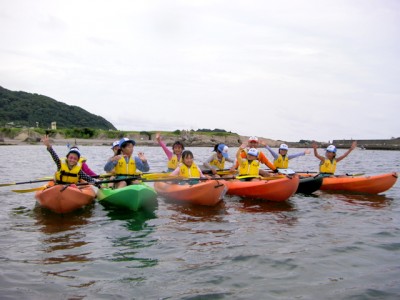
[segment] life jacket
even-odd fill
[[[185,164],[181,163],[179,166],[180,170],[179,175],[180,176],[187,178],[200,178],[200,173],[198,168],[194,161],[189,169]]]
[[[178,161],[177,155],[174,154],[168,162],[167,166],[169,170],[170,169],[173,170],[177,168],[179,164],[180,163],[182,162],[180,158]]]
[[[61,167],[55,174],[55,179],[57,183],[78,183],[79,179],[80,179],[78,173],[79,175],[82,165],[79,161],[71,170],[68,166],[66,158],[62,158],[61,160],[60,158]]]
[[[325,161],[320,163],[320,173],[330,174],[334,174],[336,170],[336,159],[333,159],[332,161],[328,159],[325,159]]]
[[[225,165],[225,159],[223,156],[221,162],[216,155],[215,155],[213,160],[210,162],[208,163],[212,166],[216,166],[219,170],[223,170]]]
[[[253,175],[258,176],[259,174],[260,162],[257,160],[253,160],[249,163],[250,162],[246,159],[242,159],[239,165],[239,170],[238,168],[239,174],[240,175]]]
[[[85,157],[81,156],[79,160],[80,163],[86,162],[87,160]]]
[[[286,154],[284,158],[280,153],[279,155],[274,161],[274,165],[276,168],[280,168],[287,169],[289,165],[289,160],[287,155]]]
[[[126,162],[125,157],[121,157],[118,161],[114,169],[115,175],[119,176],[123,176],[139,174],[139,173],[136,172],[136,166],[135,159],[131,157],[129,157],[128,163]]]

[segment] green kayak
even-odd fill
[[[155,190],[151,187],[143,183],[139,184],[135,184],[131,185],[121,188],[117,189],[109,188],[102,188],[98,190],[97,194],[97,198],[100,203],[106,206],[109,205],[114,207],[125,208],[135,211],[139,210],[140,208],[144,208],[155,207],[157,202],[157,194]]]

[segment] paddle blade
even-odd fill
[[[26,193],[38,191],[44,190],[47,187],[43,186],[40,186],[42,187],[38,187],[29,189],[13,190],[11,191],[18,193]]]

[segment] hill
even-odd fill
[[[24,127],[37,127],[38,123],[40,127],[50,127],[51,122],[56,122],[58,128],[82,128],[86,127],[91,128],[109,130],[109,129],[116,130],[113,124],[112,124],[102,117],[90,113],[80,107],[68,105],[64,103],[55,100],[49,97],[34,93],[30,93],[19,91],[10,91],[0,86],[0,127],[4,127],[9,123],[13,123],[13,126]]]

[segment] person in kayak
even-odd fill
[[[214,145],[214,149],[215,153],[210,156],[203,164],[203,167],[206,169],[202,171],[205,172],[211,172],[215,178],[220,176],[217,173],[218,170],[224,170],[226,161],[233,163],[235,162],[235,160],[231,158],[229,158],[229,154],[228,152],[229,148],[225,144],[221,143]]]
[[[258,159],[259,155],[259,151],[255,148],[250,148],[250,149],[246,151],[246,157],[243,157],[243,152],[246,147],[245,143],[239,147],[237,152],[236,155],[238,166],[238,170],[239,176],[249,176],[249,180],[253,181],[254,180],[259,180],[260,162]]]
[[[81,156],[79,160],[79,161],[82,165],[82,170],[88,175],[92,177],[97,177],[97,174],[88,166],[86,157]],[[79,152],[79,148],[76,146],[72,146],[70,149],[70,151],[74,149],[78,150]]]
[[[336,164],[342,160],[350,154],[350,152],[354,150],[357,146],[357,142],[355,141],[354,140],[351,146],[345,153],[340,156],[336,158],[336,156],[337,148],[333,145],[329,145],[326,149],[325,156],[320,155],[317,150],[318,146],[316,142],[313,142],[312,146],[314,150],[314,154],[320,161],[319,167],[319,171],[322,176],[329,176],[334,175],[334,174],[336,170]]]
[[[247,144],[241,151],[241,155],[242,159],[247,157],[247,153],[251,148],[256,149],[259,147],[259,141],[257,137],[255,136],[251,136],[248,140]],[[261,163],[265,165],[274,172],[278,172],[277,168],[274,165],[267,157],[263,152],[259,151],[257,151],[257,160]],[[266,170],[259,169],[259,175],[264,176],[268,176],[268,171]],[[235,166],[230,169],[232,170],[237,169],[238,167],[238,162],[236,162]]]
[[[167,148],[165,144],[161,139],[161,135],[158,131],[156,134],[156,139],[159,145],[161,146],[165,153],[168,159],[167,167],[167,171],[170,172],[174,171],[182,161],[181,162],[182,152],[183,152],[185,147],[184,146],[180,141],[175,141],[172,146],[172,151]]]
[[[201,170],[196,164],[194,161],[194,157],[192,152],[188,150],[182,151],[182,155],[181,159],[182,161],[178,166],[170,175],[171,176],[180,176],[186,178],[196,178],[194,179],[203,178],[207,178],[207,179],[211,178],[210,176],[206,175],[203,174]]]
[[[90,183],[97,183],[97,181],[90,176],[85,173],[82,169],[82,164],[80,161],[81,154],[78,148],[70,148],[65,158],[59,158],[59,157],[53,148],[50,142],[48,135],[45,135],[42,139],[43,144],[46,146],[47,150],[50,154],[57,166],[57,170],[55,174],[55,182],[61,184],[65,183],[70,184],[74,184],[78,183],[83,180]]]
[[[133,176],[142,174],[138,171],[147,172],[151,169],[150,168],[148,162],[143,152],[139,152],[137,156],[132,157],[135,145],[135,141],[131,139],[126,138],[122,138],[119,142],[119,146],[120,148],[115,156],[108,160],[105,166],[104,165],[104,170],[109,173],[114,171],[116,178],[114,179],[122,179],[126,177]],[[137,183],[138,182],[131,179],[127,179],[115,183],[114,188],[121,188],[133,183]]]
[[[282,144],[279,146],[278,153],[273,150],[270,146],[265,143],[261,143],[261,145],[265,146],[266,149],[270,152],[274,159],[273,163],[276,168],[285,169],[289,168],[289,160],[290,160],[297,157],[303,156],[307,154],[310,154],[312,152],[308,149],[304,150],[304,151],[293,154],[287,154],[289,149],[288,145],[286,144]]]

